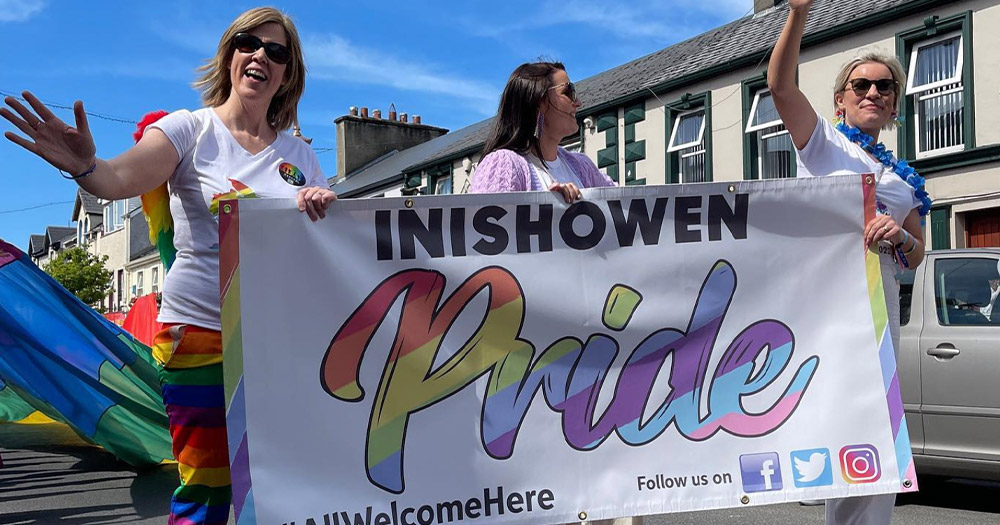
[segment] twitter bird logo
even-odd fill
[[[793,468],[793,480],[796,487],[810,487],[832,485],[833,477],[829,450],[825,448],[791,451],[791,457]]]

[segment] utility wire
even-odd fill
[[[86,114],[93,117],[114,122],[134,125],[138,123],[137,121],[125,119],[118,117],[101,114],[87,111]],[[54,103],[46,101],[42,101],[45,105],[49,107],[73,111],[73,107],[62,104]],[[4,90],[0,90],[0,94],[14,98],[19,101],[27,103],[26,100],[17,94]]]
[[[70,204],[76,201],[59,201],[57,202],[51,202],[47,203],[24,208],[0,211],[0,214],[8,214],[26,211],[57,205]]]

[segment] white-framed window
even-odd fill
[[[912,98],[914,114],[913,126],[917,159],[925,157],[964,150],[964,86],[962,77],[964,64],[963,39],[961,30],[933,37],[913,45],[911,50],[906,95]]]
[[[128,199],[122,199],[108,202],[104,205],[104,214],[103,221],[105,233],[110,233],[118,230],[124,227],[125,217]]]
[[[453,193],[453,177],[450,175],[435,177],[435,194],[441,195]]]
[[[704,108],[683,112],[675,117],[667,152],[676,154],[679,174],[678,180],[683,183],[706,181],[706,150],[705,137],[706,117]]]
[[[77,222],[77,246],[84,246],[86,241],[86,230],[85,219]]]
[[[789,134],[776,110],[770,91],[766,88],[759,90],[755,93],[745,131],[747,135],[752,135],[752,139],[756,145],[756,163],[757,173],[760,179],[786,178],[795,177],[795,154],[793,145]]]
[[[136,285],[135,296],[140,297],[144,295],[144,272],[141,270],[136,273]]]
[[[151,270],[151,293],[159,293],[159,268],[154,266]]]

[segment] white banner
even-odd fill
[[[323,220],[313,224],[287,200],[230,200],[221,215],[224,332],[230,449],[238,524],[430,525],[461,521],[554,523],[914,490],[916,486],[876,258],[862,248],[864,218],[872,213],[870,176],[585,190],[585,199],[570,206],[548,192],[337,201]]]

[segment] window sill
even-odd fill
[[[916,169],[922,176],[926,176],[943,171],[1000,160],[1000,143],[973,149],[914,160],[908,164]]]

